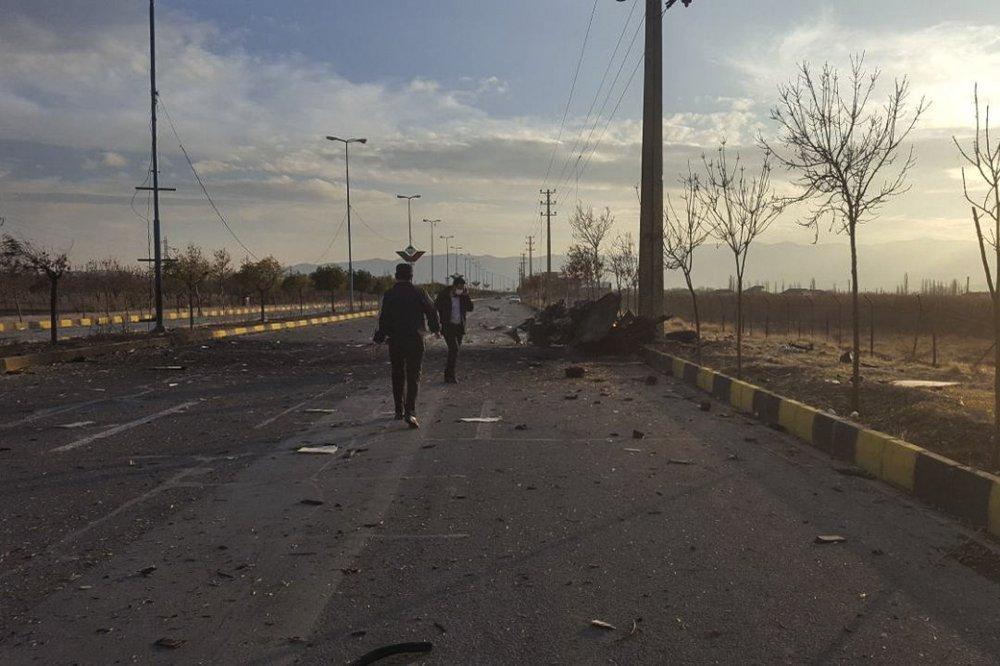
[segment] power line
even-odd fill
[[[366,221],[359,213],[356,208],[352,207],[352,212],[362,223],[370,231],[384,240],[396,243],[403,242],[399,239],[395,238],[390,238],[379,232],[366,222]]]
[[[341,222],[333,236],[322,254],[314,263],[319,264],[325,259],[339,236],[343,228],[347,218],[346,210]]]
[[[612,97],[634,47],[639,33],[643,28],[641,20],[633,34],[629,46],[624,55],[614,78],[608,89],[600,108],[593,121],[587,138],[580,152],[581,156],[590,148],[592,140],[603,115]],[[557,188],[562,188],[572,176],[573,172],[566,173],[565,167],[561,173]],[[567,156],[566,167],[571,162],[574,155]],[[643,57],[637,59],[636,68],[642,63]]]
[[[214,212],[236,242],[251,256],[255,259],[259,260],[259,258],[239,237],[232,228],[215,203],[195,167],[179,136],[171,116],[160,98],[159,103],[162,108],[177,142],[192,172]]]
[[[589,125],[591,116],[613,66],[630,24],[639,0],[633,0],[632,4],[602,77],[601,81],[592,101],[576,139],[560,171],[559,179],[561,179],[570,160],[576,152],[584,133]],[[623,65],[634,45],[635,35],[622,59]],[[618,77],[612,82],[611,89],[617,83]],[[601,108],[602,113],[607,102]],[[610,88],[608,94],[611,94]]]
[[[588,42],[596,12],[597,6],[600,0],[595,0],[590,16],[574,75],[571,87],[558,132],[555,144],[554,144],[546,174],[542,185],[547,182],[551,172],[557,150],[562,134],[575,91],[578,78]]]

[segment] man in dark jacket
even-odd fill
[[[448,347],[448,356],[444,380],[448,383],[457,383],[456,374],[456,367],[459,348],[462,342],[465,332],[466,314],[473,310],[473,303],[467,291],[464,278],[456,276],[452,285],[441,290],[436,298],[435,305],[441,323],[442,333]]]
[[[398,264],[395,273],[396,283],[384,294],[374,341],[380,344],[388,339],[391,364],[392,384],[396,419],[404,419],[411,428],[419,428],[416,416],[416,401],[424,351],[425,320],[431,332],[438,334],[440,330],[438,317],[432,302],[424,291],[412,284],[413,268],[410,263]]]

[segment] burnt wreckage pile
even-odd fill
[[[610,293],[595,301],[581,301],[569,307],[563,301],[550,305],[514,329],[512,333],[519,342],[518,331],[526,331],[529,343],[536,346],[568,345],[590,354],[627,354],[637,351],[641,345],[652,341],[658,328],[667,317],[650,318],[637,316],[627,311],[620,314],[621,296],[616,293]]]

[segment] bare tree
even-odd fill
[[[692,275],[695,250],[705,242],[709,234],[703,202],[700,196],[701,184],[698,175],[693,172],[689,163],[688,175],[679,179],[683,189],[681,197],[683,204],[682,212],[678,214],[668,194],[664,214],[664,264],[667,269],[682,271],[692,302],[694,321],[697,338],[696,347],[699,357],[701,350],[700,319],[696,289],[693,284]]]
[[[574,214],[569,223],[571,228],[573,237],[590,255],[590,262],[593,268],[593,289],[595,294],[603,278],[604,262],[602,255],[602,250],[604,243],[614,224],[614,217],[609,208],[605,208],[599,215],[595,215],[592,206],[585,209],[578,203]]]
[[[565,262],[562,268],[562,273],[564,277],[570,284],[575,285],[578,297],[580,285],[593,285],[595,271],[592,254],[588,249],[578,244],[574,244],[568,249]]]
[[[228,251],[224,248],[215,251],[212,258],[210,278],[214,284],[219,300],[219,305],[225,308],[226,302],[225,294],[227,285],[233,275],[233,270],[231,266],[231,257]]]
[[[617,235],[612,244],[612,250],[608,257],[611,271],[615,278],[619,294],[624,290],[625,296],[626,309],[628,308],[633,294],[638,282],[638,259],[635,242],[631,233]]]
[[[817,77],[807,62],[800,65],[797,79],[779,87],[780,101],[770,114],[779,127],[778,141],[783,148],[777,151],[761,138],[761,143],[774,154],[778,163],[797,174],[797,183],[804,189],[799,201],[812,200],[816,205],[803,223],[818,233],[821,220],[829,219],[832,229],[848,235],[850,239],[853,342],[852,410],[860,409],[860,319],[857,232],[859,224],[873,218],[881,207],[893,198],[908,191],[907,176],[915,162],[913,151],[902,152],[900,148],[928,106],[924,98],[910,111],[910,86],[907,78],[897,79],[885,102],[879,105],[874,100],[881,70],[865,71],[864,56],[852,57],[850,72],[843,91],[839,71],[826,63]]]
[[[966,167],[962,168],[964,196],[971,206],[974,225],[992,305],[994,340],[994,420],[992,465],[994,469],[1000,468],[1000,274],[1000,171],[1000,142],[991,137],[990,108],[988,104],[981,107],[977,85],[974,92],[976,131],[970,147],[964,149],[957,137],[953,139],[962,156],[973,170],[973,178],[979,182],[979,188],[971,187],[966,175]],[[993,264],[991,267],[989,255],[993,255]]]
[[[704,209],[709,230],[716,239],[727,246],[733,254],[736,274],[735,287],[737,308],[736,325],[737,378],[742,378],[742,339],[744,327],[743,308],[743,287],[745,271],[750,248],[754,240],[759,237],[784,210],[787,201],[775,193],[771,184],[770,155],[765,152],[760,172],[749,176],[738,152],[731,162],[723,142],[712,161],[703,156],[707,177],[697,194]]]
[[[60,253],[37,246],[28,240],[18,239],[8,235],[4,235],[0,244],[0,252],[10,264],[23,270],[33,272],[45,277],[49,280],[50,340],[52,345],[58,345],[58,287],[60,279],[70,270],[70,263],[66,252]]]

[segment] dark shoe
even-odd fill
[[[402,410],[398,408],[395,412],[394,416],[394,420],[401,420],[404,418],[404,414]]]
[[[415,429],[419,428],[419,423],[416,416],[413,414],[407,414],[404,418],[405,421],[411,429]]]

